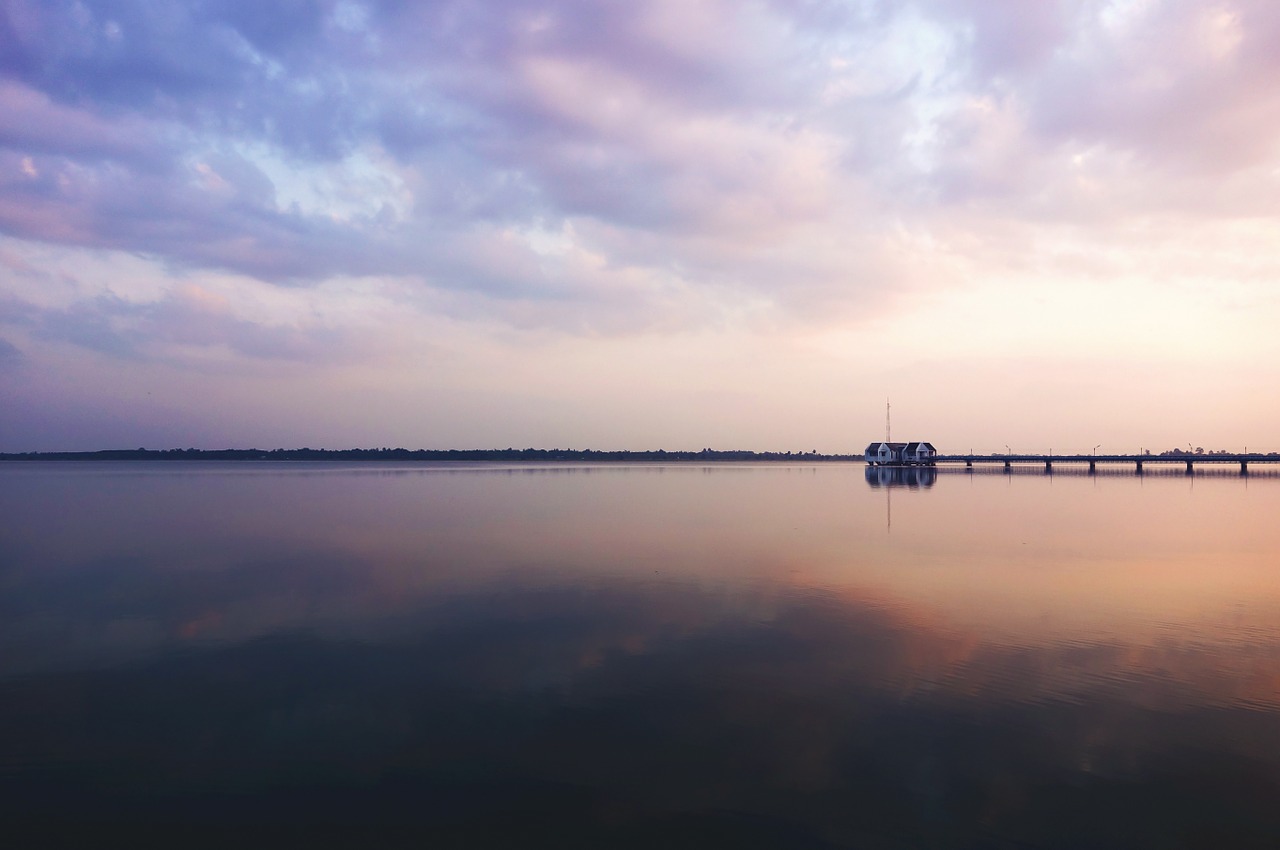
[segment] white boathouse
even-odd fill
[[[879,466],[890,465],[932,465],[937,454],[935,447],[929,442],[918,441],[902,443],[882,441],[869,444],[864,452],[864,459],[867,463]]]

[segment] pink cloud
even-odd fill
[[[45,93],[16,82],[0,79],[0,147],[42,155],[50,154],[94,158],[139,160],[156,157],[157,149],[152,133],[145,132],[143,124],[131,119],[109,119],[92,109],[76,108],[56,103]]]

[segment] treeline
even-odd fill
[[[862,460],[862,454],[820,454],[816,452],[760,452],[741,450],[716,450],[708,448],[697,451],[605,451],[586,449],[544,449],[526,448],[446,450],[391,448],[365,449],[304,449],[224,449],[220,450],[186,449],[149,450],[144,448],[87,452],[50,452],[0,453],[0,460],[55,460],[100,461],[139,460],[152,461],[183,460],[268,461],[470,461],[541,462],[568,461],[614,462],[774,461],[839,461]]]

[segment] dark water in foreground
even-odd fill
[[[866,475],[861,465],[800,466],[463,468],[309,465],[27,464],[0,467],[0,819],[7,846],[738,847],[1275,847],[1280,833],[1280,477],[942,474],[905,486]]]

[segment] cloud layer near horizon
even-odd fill
[[[135,433],[154,441],[305,441],[310,432],[368,445],[387,433],[413,445],[567,442],[606,445],[809,442],[814,417],[844,418],[812,435],[837,451],[851,421],[874,423],[882,396],[919,387],[921,424],[973,440],[989,410],[948,394],[961,379],[988,393],[1005,421],[1037,379],[1094,386],[1063,405],[1114,407],[1135,379],[1226,370],[1240,383],[1274,377],[1279,266],[1280,10],[1264,0],[1063,2],[759,0],[333,2],[79,2],[3,0],[0,18],[0,377],[31,414],[7,413],[5,449],[95,446]],[[1206,439],[1232,440],[1280,425],[1275,407],[1235,401],[1229,427],[1206,420]],[[783,399],[796,404],[838,379],[854,392],[847,404],[811,403],[793,423],[751,413]],[[1122,410],[1118,418],[1158,417],[1181,396],[1155,389],[1153,405]],[[1021,440],[1052,440],[1039,413],[1006,425]],[[367,396],[367,415],[330,409]],[[1141,439],[1113,423],[1104,439]],[[929,398],[949,401],[956,418],[938,413]]]

